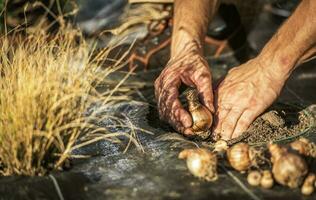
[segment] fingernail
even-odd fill
[[[193,136],[194,135],[193,131],[189,128],[184,130],[184,135],[189,136]]]

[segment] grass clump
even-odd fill
[[[93,57],[89,48],[78,31],[66,29],[52,36],[41,31],[25,34],[14,34],[10,36],[2,36],[0,40],[0,156],[0,172],[4,175],[45,175],[49,170],[60,169],[69,158],[74,146],[81,146],[78,139],[85,144],[90,144],[89,140],[108,139],[125,134],[108,134],[107,127],[99,127],[91,122],[97,120],[97,113],[90,113],[89,116],[84,115],[88,108],[97,102],[103,106],[110,105],[117,101],[129,98],[122,94],[114,95],[120,90],[118,86],[111,90],[107,89],[100,93],[94,88],[112,72],[121,67],[120,61],[116,62],[112,66],[105,69],[101,67],[109,50],[104,49]],[[97,139],[92,135],[98,135]],[[135,142],[131,136],[130,140]]]

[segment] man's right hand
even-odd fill
[[[179,99],[179,92],[178,90],[181,84],[196,88],[198,90],[201,103],[207,107],[214,114],[212,83],[211,73],[206,60],[203,57],[196,49],[181,53],[176,58],[172,58],[155,82],[155,94],[158,106],[159,115],[161,119],[169,123],[173,128],[187,136],[193,136],[193,133],[190,127],[192,126],[192,119],[190,114],[182,106]]]

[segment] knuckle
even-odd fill
[[[242,129],[243,129],[247,128],[249,124],[249,120],[240,120],[238,123],[239,127]]]
[[[218,105],[218,109],[220,112],[220,114],[223,113],[224,110],[225,112],[231,110],[233,106],[234,105],[230,102],[224,100],[226,99],[219,99]]]
[[[228,74],[230,74],[234,73],[237,69],[237,67],[234,67],[228,71]]]
[[[201,74],[201,76],[198,80],[200,81],[196,82],[201,86],[206,89],[211,88],[211,81],[210,74],[208,74],[204,73],[206,74]]]
[[[261,106],[261,104],[258,104],[257,100],[253,98],[251,98],[248,103],[249,106],[250,107]]]

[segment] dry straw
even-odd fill
[[[107,127],[101,127],[96,125],[99,120],[110,118],[117,121],[118,126],[124,126],[123,121],[113,116],[104,115],[100,119],[100,113],[90,113],[89,116],[84,115],[88,109],[97,102],[99,106],[105,108],[119,101],[128,100],[130,88],[122,88],[123,80],[113,87],[109,86],[101,93],[94,88],[106,79],[108,75],[122,66],[122,60],[115,61],[112,66],[102,69],[102,64],[106,59],[109,49],[107,48],[92,56],[91,48],[82,38],[79,32],[72,29],[64,28],[53,36],[40,31],[24,34],[15,33],[8,36],[2,36],[0,40],[0,150],[0,172],[4,175],[45,175],[49,170],[62,168],[71,155],[72,150],[106,138],[115,142],[121,141],[116,137],[123,135],[129,137],[131,142],[140,147],[136,139],[128,133],[110,133]],[[135,134],[136,127],[132,127],[132,134]]]

